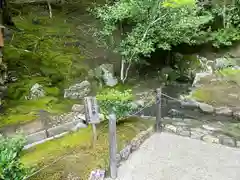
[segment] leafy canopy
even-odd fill
[[[191,45],[195,45],[207,43],[211,43],[215,46],[219,47],[221,45],[231,45],[232,41],[240,40],[239,26],[240,22],[239,13],[240,9],[238,0],[235,4],[219,5],[215,5],[208,8],[196,4],[195,1],[189,0],[167,0],[163,1],[153,0],[119,0],[113,3],[109,3],[102,6],[96,6],[93,12],[97,18],[99,18],[103,25],[103,29],[98,36],[105,39],[110,37],[114,37],[114,32],[119,31],[121,32],[121,42],[119,43],[112,41],[110,42],[117,44],[118,50],[126,62],[139,62],[140,56],[148,56],[157,49],[170,50],[174,46],[184,43]],[[211,28],[216,19],[222,19],[216,28]]]

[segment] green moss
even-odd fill
[[[73,21],[71,15],[68,14],[60,9],[53,9],[54,18],[50,19],[47,10],[42,6],[25,6],[20,8],[21,14],[13,19],[16,25],[22,31],[15,31],[6,43],[4,51],[5,55],[5,59],[8,65],[8,70],[14,72],[14,76],[18,77],[18,81],[13,83],[8,84],[8,90],[7,97],[3,103],[7,111],[0,115],[0,126],[22,123],[35,119],[38,111],[42,109],[46,110],[52,113],[62,113],[70,110],[70,106],[76,101],[67,100],[63,99],[63,89],[75,82],[75,81],[84,79],[87,74],[89,69],[83,60],[81,45],[77,36],[79,36],[79,30],[75,27],[80,25],[79,19]],[[36,101],[30,101],[26,99],[32,86],[37,83],[43,86],[47,96]]]
[[[44,89],[46,93],[47,96],[53,96],[58,97],[60,95],[60,91],[59,88],[55,87],[45,87]]]
[[[40,110],[44,110],[50,112],[48,113],[57,114],[61,114],[61,113],[70,111],[72,104],[77,103],[75,100],[60,99],[52,96],[47,96],[36,100],[10,101],[8,103],[7,110],[4,114],[0,116],[0,127],[17,124],[22,124],[36,119],[38,114]]]
[[[14,114],[7,116],[2,116],[0,119],[0,123],[1,121],[0,127],[6,126],[9,125],[19,124],[28,122],[36,119],[37,116],[33,114],[29,113],[30,114]]]
[[[67,135],[60,139],[52,141],[47,142],[43,144],[37,146],[25,152],[22,159],[23,163],[29,166],[35,166],[39,168],[51,162],[64,154],[67,156],[60,160],[53,165],[38,174],[31,179],[36,180],[44,179],[53,180],[57,180],[64,179],[70,172],[79,176],[83,179],[88,179],[89,174],[91,170],[98,168],[102,168],[107,169],[108,165],[108,124],[101,124],[97,126],[97,131],[99,135],[95,148],[91,148],[91,143],[92,135],[91,128],[83,129],[78,132],[71,134]],[[118,148],[121,149],[125,145],[141,131],[146,129],[153,124],[154,121],[147,121],[134,118],[126,120],[120,121],[117,126],[117,134]]]
[[[223,77],[225,80],[230,82],[235,83],[238,85],[240,85],[240,71],[239,69],[225,68],[227,69],[220,70],[217,74]]]
[[[192,92],[192,98],[193,98],[199,101],[205,102],[209,104],[211,104],[215,106],[229,106],[233,107],[234,106],[238,107],[240,104],[239,100],[240,94],[239,88],[240,82],[240,70],[236,70],[228,68],[217,72],[213,75],[202,78],[200,82],[201,86]]]
[[[203,88],[200,88],[196,90],[192,93],[192,97],[198,101],[208,102],[208,104],[210,100],[211,101],[213,96],[212,95],[213,92],[209,91],[208,90]]]
[[[22,160],[25,165],[30,166],[38,164],[42,162],[44,158],[54,159],[56,157],[60,155],[65,151],[74,147],[81,146],[88,144],[91,136],[91,128],[86,128],[88,129],[83,129],[75,133],[70,134],[63,137],[64,138],[57,139],[53,141],[49,141],[43,144],[38,145],[25,152],[24,153]]]
[[[9,84],[8,87],[8,98],[12,100],[22,100],[27,99],[24,97],[28,96],[31,88],[34,84],[38,83],[47,88],[51,85],[51,80],[47,77],[37,77],[39,76],[32,77],[28,76],[24,76],[18,81],[14,83]]]
[[[233,137],[238,140],[240,140],[240,123],[225,123],[223,129],[222,127],[221,133],[223,133],[229,136]]]

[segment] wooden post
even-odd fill
[[[162,131],[162,127],[161,112],[161,88],[157,88],[159,89],[156,89],[156,125],[155,129],[156,127],[156,132],[160,132]]]
[[[92,140],[92,146],[94,149],[97,141],[97,133],[96,124],[92,124],[92,133],[93,131],[92,137],[93,135]]]
[[[114,179],[118,178],[117,177],[117,161],[116,157],[117,153],[117,148],[116,131],[116,115],[113,113],[112,112],[109,116],[109,149],[110,159],[109,160],[110,164],[110,177]]]
[[[50,120],[50,116],[48,112],[44,110],[40,110],[39,114],[39,118],[43,127],[43,128],[45,132],[45,134],[47,138],[50,137],[48,132],[49,124],[48,122],[52,121]]]
[[[87,124],[91,124],[92,126],[92,130],[93,134],[92,139],[92,147],[95,148],[95,146],[97,139],[97,133],[96,124],[100,123],[100,120],[99,115],[97,102],[96,97],[85,97],[84,100],[85,106],[84,104],[85,108],[85,115]]]

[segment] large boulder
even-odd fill
[[[106,85],[111,87],[115,86],[118,82],[117,78],[115,77],[114,76],[114,69],[113,64],[103,64],[101,65],[93,70],[92,69],[89,73],[90,76],[93,76],[98,79],[104,82],[105,84]]]
[[[45,96],[45,92],[42,85],[41,85],[37,83],[33,85],[30,90],[29,96],[26,98],[30,100],[35,100],[41,98],[39,97],[43,97]]]
[[[86,80],[79,83],[75,84],[71,86],[67,89],[64,90],[64,98],[77,99],[81,99],[88,95],[89,94],[91,89],[90,90],[90,86],[91,84],[87,81]]]

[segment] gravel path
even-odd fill
[[[126,162],[124,162],[118,171],[118,180],[240,180],[240,150],[231,148],[225,146],[214,144],[208,144],[199,140],[196,140],[166,133],[162,133],[160,134],[155,134],[143,143],[139,150],[133,153]]]

